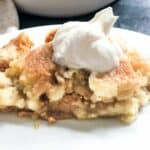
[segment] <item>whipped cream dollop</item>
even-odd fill
[[[113,15],[113,13],[112,8],[108,8],[103,10],[99,12],[88,22],[68,22],[60,26],[52,42],[54,51],[53,56],[54,61],[59,64],[70,68],[79,69],[85,69],[89,70],[93,72],[106,72],[111,70],[118,66],[120,62],[120,58],[122,54],[122,51],[118,45],[112,41],[109,37],[109,33],[112,27],[116,21],[118,17]]]

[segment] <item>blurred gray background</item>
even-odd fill
[[[113,7],[115,15],[121,16],[120,17],[118,21],[115,26],[119,27],[136,31],[148,34],[150,35],[150,0],[118,0],[110,5]],[[93,17],[93,16],[95,12],[85,15],[76,17],[63,18],[59,18],[41,17],[27,14],[19,11],[20,27],[21,29],[24,28],[42,25],[60,24],[63,23],[67,21],[74,20],[86,21]]]

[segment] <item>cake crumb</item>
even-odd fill
[[[50,124],[54,124],[56,121],[57,120],[53,117],[49,117],[48,120],[49,125]]]

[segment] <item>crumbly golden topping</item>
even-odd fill
[[[19,35],[14,39],[13,39],[6,45],[1,48],[0,49],[0,70],[3,71],[7,68],[9,67],[9,65],[10,61],[11,61],[17,58],[18,57],[23,56],[32,48],[33,44],[29,38],[25,33],[22,33]]]

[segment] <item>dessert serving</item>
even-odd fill
[[[49,32],[45,40],[44,44],[38,47],[33,47],[34,43],[30,39],[24,32],[20,34],[0,49],[0,110],[8,112],[17,112],[19,116],[28,116],[40,118],[46,120],[50,123],[54,123],[56,120],[73,118],[80,119],[90,119],[102,117],[116,117],[125,122],[131,122],[136,119],[138,113],[143,106],[149,102],[150,94],[150,61],[142,58],[139,53],[122,46],[114,37],[110,35],[111,28],[116,21],[118,17],[114,16],[111,7],[98,12],[89,22],[68,22]]]

